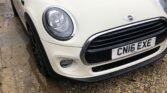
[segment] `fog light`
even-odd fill
[[[66,68],[70,66],[71,65],[73,65],[71,64],[75,61],[71,59],[67,59],[60,61],[60,63],[61,67]]]

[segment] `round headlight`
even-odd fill
[[[61,40],[68,40],[72,37],[74,28],[73,23],[69,15],[63,10],[59,8],[53,7],[54,8],[49,8],[44,14],[43,19],[44,25],[47,31],[50,35],[56,39]]]

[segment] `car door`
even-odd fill
[[[25,0],[13,0],[14,5],[19,16],[22,22],[25,23],[24,20],[24,12]]]

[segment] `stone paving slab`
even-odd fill
[[[6,2],[6,0],[0,0],[0,4],[5,4]]]

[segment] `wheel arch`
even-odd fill
[[[33,22],[31,17],[30,16],[26,11],[24,14],[25,21],[25,25],[28,32],[29,23],[28,25],[28,20],[32,22],[34,24],[31,24],[35,27],[34,22]],[[37,28],[35,28],[35,29],[36,29]]]
[[[42,43],[39,35],[35,25],[31,16],[26,12],[24,13],[26,28],[29,35],[28,27],[29,28],[31,26],[33,26],[34,29],[32,30],[34,30],[36,34],[36,38],[39,40],[41,48],[42,48],[42,53],[45,57],[46,63],[45,61],[45,65],[47,65],[47,70],[49,74],[49,76],[53,77],[57,77],[57,74],[53,69],[50,63],[46,52],[45,53],[45,49]],[[32,24],[29,24],[30,23]]]

